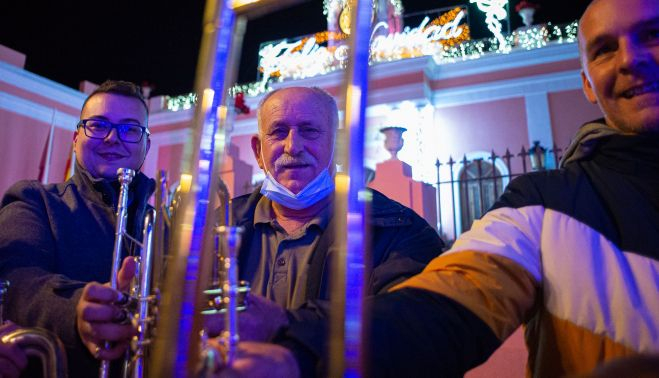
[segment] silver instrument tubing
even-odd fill
[[[2,336],[1,343],[14,343],[20,348],[29,356],[36,357],[40,361],[42,368],[42,377],[47,378],[65,378],[68,376],[67,363],[67,359],[64,347],[58,337],[50,331],[40,328],[18,328]],[[3,306],[6,294],[10,286],[9,281],[0,281],[0,324],[4,323],[2,316]]]
[[[66,378],[67,374],[66,355],[61,341],[53,334],[45,329],[37,328],[19,328],[3,336],[2,343],[13,343],[19,346],[29,356],[35,357],[39,359],[41,363],[43,375],[44,378]]]
[[[117,275],[120,269],[121,265],[123,242],[123,238],[125,234],[127,219],[127,207],[129,186],[136,172],[127,168],[119,168],[117,172],[120,188],[119,198],[116,213],[115,237],[112,260],[112,266],[110,282],[113,289],[117,290]],[[110,375],[110,361],[106,360],[102,360],[99,372],[99,378],[108,378]],[[103,348],[110,349],[110,344],[106,341]]]

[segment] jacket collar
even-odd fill
[[[76,161],[74,176],[70,180],[75,184],[83,197],[91,201],[100,205],[111,206],[116,209],[118,198],[119,185],[117,181],[112,181],[100,178],[94,178]],[[155,189],[155,181],[138,171],[129,187],[129,203],[136,200],[140,203],[146,203]]]
[[[388,200],[386,196],[376,190],[368,188],[372,195],[372,205],[368,222],[374,226],[380,226],[384,227],[391,226],[400,226],[412,224],[412,221],[406,207],[394,201]],[[232,201],[234,218],[240,220],[238,226],[245,226],[252,227],[254,219],[255,210],[258,203],[262,196],[260,193],[260,187],[258,187],[250,194],[237,197]]]

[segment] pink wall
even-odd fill
[[[586,122],[602,117],[602,114],[598,107],[587,101],[581,90],[574,90],[560,92],[550,93],[548,97],[553,133],[554,143],[561,148],[565,148],[569,143],[581,125]]]
[[[39,168],[43,154],[46,148],[50,125],[9,111],[0,110],[0,166],[3,173],[0,177],[0,193],[4,193],[16,181],[26,179],[39,179]],[[61,181],[63,174],[71,139],[70,133],[62,129],[55,128],[55,135],[53,140],[50,171],[49,175],[50,181]]]
[[[181,172],[181,163],[184,145],[181,142],[180,144],[166,145],[160,146],[157,151],[150,151],[150,153],[157,153],[157,170],[163,169],[166,171],[168,180],[170,185],[179,180]],[[151,177],[156,177],[156,172],[144,172]]]
[[[388,197],[412,209],[423,218],[431,225],[435,225],[437,221],[436,214],[436,203],[435,190],[432,186],[412,179],[412,170],[411,166],[397,159],[390,159],[377,164],[375,178],[368,186],[383,193]]]
[[[249,136],[244,135],[232,139],[232,145],[230,149],[231,156],[236,157],[241,161],[235,161],[230,159],[230,166],[221,168],[222,174],[231,174],[231,193],[243,194],[246,180],[251,183],[251,176],[254,169],[259,169],[254,158],[250,148],[244,145],[249,141]],[[151,157],[156,159],[156,170],[163,169],[167,172],[168,179],[170,184],[178,181],[181,173],[182,167],[181,168],[184,146],[182,143],[157,146],[148,153]],[[145,174],[151,177],[155,177],[157,172],[152,172],[145,170]],[[233,172],[234,168],[240,172]],[[232,190],[235,185],[238,189]],[[247,158],[250,162],[244,162]],[[225,180],[229,180],[228,176]]]
[[[513,98],[501,100],[436,109],[436,126],[439,130],[440,139],[438,143],[439,158],[441,162],[446,162],[450,155],[456,160],[461,160],[465,154],[476,151],[484,151],[489,152],[493,149],[499,155],[504,154],[508,147],[513,154],[518,153],[522,145],[528,147],[528,135],[526,121],[525,103],[523,98]]]
[[[25,63],[26,58],[25,54],[23,54],[17,51],[3,45],[0,45],[0,61],[2,61],[20,68],[23,68]]]
[[[44,106],[55,109],[62,112],[73,115],[74,117],[78,117],[80,113],[80,108],[76,108],[62,104],[62,103],[29,91],[16,87],[5,82],[0,81],[0,91],[4,91],[12,95],[35,103]],[[73,128],[75,125],[71,125]],[[81,101],[80,105],[82,105]]]
[[[471,370],[465,374],[465,378],[522,378],[526,376],[526,363],[528,358],[528,354],[524,340],[524,331],[521,326],[509,337],[485,363]]]
[[[237,157],[244,162],[252,166],[254,174],[260,171],[252,150],[251,147],[251,138],[253,134],[246,134],[242,135],[232,136],[231,140],[232,150],[238,149],[238,153],[233,152],[232,155]]]
[[[570,60],[539,64],[523,67],[517,67],[509,69],[471,75],[461,76],[454,78],[434,80],[430,81],[430,86],[433,90],[474,85],[488,82],[503,81],[552,73],[580,69],[580,64],[579,60],[575,58]]]

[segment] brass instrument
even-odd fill
[[[18,328],[2,336],[1,343],[12,343],[18,345],[28,356],[35,357],[39,360],[42,367],[42,376],[45,378],[63,378],[67,377],[67,361],[64,347],[58,337],[51,332],[41,328],[33,327],[35,328]],[[3,310],[4,298],[9,286],[9,281],[2,281],[0,284],[0,324],[4,323],[2,318]]]
[[[217,187],[217,168],[224,154],[226,142],[225,132],[231,119],[228,115],[233,111],[228,91],[235,81],[238,59],[247,18],[255,16],[302,1],[298,0],[207,0],[203,18],[202,39],[195,83],[198,101],[193,122],[192,134],[186,145],[181,180],[182,184],[180,209],[172,228],[168,268],[158,327],[158,336],[155,341],[153,357],[154,377],[185,377],[196,375],[200,367],[212,365],[204,356],[214,357],[214,352],[203,349],[202,311],[208,304],[203,292],[207,287],[214,256],[214,194],[212,189]],[[225,336],[229,339],[238,339],[236,334]],[[230,296],[222,300],[232,301]]]
[[[213,229],[215,225],[213,188],[217,186],[217,172],[227,144],[226,132],[230,127],[232,107],[228,90],[234,83],[239,54],[247,18],[259,15],[303,0],[207,0],[203,21],[202,36],[195,87],[198,98],[190,139],[186,143],[182,168],[179,210],[172,224],[167,273],[159,317],[158,332],[150,362],[154,369],[149,375],[160,377],[190,377],[200,372],[213,373],[215,353],[204,349],[202,310],[207,307],[208,301],[203,292],[207,287],[213,264],[215,243]],[[363,198],[358,199],[363,181],[361,177],[366,97],[367,93],[368,43],[370,32],[370,2],[354,0],[350,1],[358,11],[353,24],[351,59],[345,86],[346,126],[344,150],[337,149],[348,172],[337,177],[337,217],[344,219],[339,224],[342,258],[338,263],[338,271],[343,275],[346,267],[357,267],[348,285],[363,280],[363,256],[365,235],[360,227],[363,219]],[[357,317],[343,317],[343,308],[361,308],[362,286],[352,302],[345,301],[345,281],[338,279],[338,286],[344,300],[339,300],[333,326],[338,324],[332,349],[336,352],[331,374],[341,375],[346,368],[361,371],[359,363],[362,353],[359,341],[361,330],[344,330],[344,323],[361,324],[361,313],[357,312]],[[220,285],[227,288],[219,300],[229,308],[225,320],[228,324],[223,337],[231,351],[238,339],[234,306],[238,306],[234,276],[235,260],[230,255],[221,261],[228,269],[227,279]],[[228,250],[233,249],[230,245],[240,238],[238,230],[227,227],[221,231]],[[348,152],[362,147],[362,152],[353,159]],[[358,360],[343,359],[343,352],[352,353]],[[224,363],[230,363],[233,351]],[[343,335],[352,334],[348,341]]]
[[[201,314],[211,316],[222,313],[224,322],[224,328],[220,335],[220,343],[225,349],[225,358],[218,363],[223,366],[232,364],[236,355],[237,345],[239,341],[238,324],[238,313],[246,309],[247,304],[246,300],[250,287],[248,282],[238,280],[237,254],[241,241],[243,228],[234,226],[220,226],[214,229],[218,237],[217,254],[213,262],[214,266],[211,288],[203,292],[210,297],[209,303],[210,307]]]
[[[351,21],[349,43],[349,53],[348,66],[344,74],[342,93],[344,109],[344,121],[337,136],[335,155],[344,168],[335,177],[334,215],[336,222],[335,232],[337,252],[333,261],[335,269],[331,278],[330,354],[328,375],[332,377],[345,376],[370,376],[363,363],[364,355],[363,340],[368,340],[366,322],[368,318],[363,299],[365,295],[364,285],[368,276],[369,246],[370,237],[366,219],[370,206],[371,194],[365,190],[363,175],[366,120],[366,109],[368,94],[368,79],[372,5],[371,0],[347,0],[348,6],[355,10]]]
[[[117,290],[117,275],[121,266],[122,252],[125,238],[140,248],[139,256],[135,256],[137,264],[136,276],[131,283],[125,308],[130,313],[129,318],[137,327],[137,334],[132,340],[130,350],[126,353],[123,369],[123,377],[131,377],[138,378],[146,376],[146,358],[152,335],[152,326],[155,322],[156,307],[158,296],[152,288],[158,281],[160,272],[154,269],[154,265],[163,261],[164,242],[163,235],[166,228],[161,223],[160,228],[155,227],[158,220],[155,209],[148,209],[144,219],[142,237],[142,243],[126,233],[127,213],[127,205],[129,186],[135,174],[133,170],[126,168],[120,168],[117,173],[120,186],[119,198],[116,215],[115,240],[113,252],[113,263],[110,283],[112,288]],[[110,377],[110,361],[102,360],[99,375],[103,378]],[[161,191],[159,190],[156,197],[156,206],[161,207]],[[159,178],[159,189],[162,189],[164,179],[161,174]],[[154,249],[154,243],[159,244]],[[161,263],[157,268],[162,269]]]

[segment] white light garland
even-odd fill
[[[528,50],[540,48],[546,46],[550,31],[544,26],[533,26],[527,29],[522,29],[517,31],[514,43],[519,47]]]
[[[493,33],[499,44],[499,50],[503,51],[510,48],[506,41],[506,40],[502,33],[502,26],[501,21],[506,19],[508,15],[505,8],[508,3],[508,0],[470,0],[470,3],[476,3],[479,10],[483,11],[485,13],[486,17],[485,21],[489,30]]]
[[[457,7],[431,22],[427,16],[416,28],[407,27],[400,33],[386,33],[388,27],[386,23],[378,23],[373,30],[371,36],[371,62],[390,61],[427,55],[436,55],[446,44],[452,45],[470,38],[468,25],[466,25],[466,13],[464,8]],[[265,45],[259,52],[259,68],[263,76],[261,83],[263,87],[272,76],[281,79],[300,79],[328,73],[345,67],[348,54],[348,47],[344,44],[336,46],[324,46],[316,41],[316,36],[306,37],[294,42],[284,41]],[[329,35],[320,41],[326,41]]]
[[[330,9],[342,9],[346,4],[349,0],[323,0],[323,14],[328,16]],[[403,5],[401,0],[390,0],[390,1],[394,8],[395,14],[402,14],[404,9]]]
[[[554,25],[550,24],[534,26],[528,29],[521,29],[512,33],[505,38],[505,44],[516,48],[530,50],[544,47],[550,43],[554,44],[575,43],[577,39],[577,33],[578,23],[576,21],[567,25]],[[432,55],[437,64],[447,64],[467,60],[477,59],[486,54],[501,53],[498,40],[494,38],[467,41],[458,45],[447,47],[434,51]],[[247,97],[257,96],[271,90],[270,83],[283,80],[281,76],[252,83],[239,85],[232,88],[232,94],[242,92]],[[166,98],[167,110],[172,111],[191,108],[197,99],[193,93],[180,96]],[[323,73],[321,69],[315,74],[321,74],[342,68],[342,66],[327,66]],[[290,69],[292,79],[303,77],[304,71],[300,72]],[[404,58],[392,58],[389,60],[396,60]],[[298,64],[296,69],[301,69]]]
[[[166,106],[167,110],[171,111],[186,110],[192,108],[196,103],[197,97],[195,93],[184,94],[186,95],[174,96],[166,96]]]

